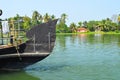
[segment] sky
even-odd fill
[[[120,0],[0,0],[0,9],[4,10],[3,11],[3,14],[0,18],[3,19],[15,16],[17,14],[22,15],[20,16],[24,16],[26,15],[30,17],[32,16],[33,11],[37,10],[40,14],[45,15],[43,14],[47,13],[51,15],[53,14],[57,17],[55,18],[60,18],[60,17],[62,13],[66,13],[68,15],[67,19],[67,23],[68,25],[73,22],[77,24],[78,22],[83,21],[81,22],[85,21],[96,20],[101,20],[107,18],[111,18],[112,16],[112,15],[116,14],[120,14]]]

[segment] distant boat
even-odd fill
[[[33,27],[29,30],[26,33],[26,37],[29,39],[25,42],[23,42],[17,41],[15,43],[12,37],[14,36],[10,37],[10,41],[12,45],[0,45],[0,69],[22,69],[41,60],[47,57],[52,51],[54,47],[56,36],[55,30],[56,28],[57,18],[56,20],[52,20],[45,23],[39,24]]]

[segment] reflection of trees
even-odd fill
[[[76,34],[74,34],[70,36],[70,42],[74,44],[76,42],[76,38],[77,38]]]
[[[113,37],[114,36],[105,34],[103,35],[102,36],[100,42],[103,43],[107,43],[107,44],[111,43]]]
[[[81,37],[81,39],[84,38],[83,40],[84,41],[86,42],[87,40],[87,43],[92,44],[99,44],[100,43],[104,44],[108,44],[115,43],[113,44],[118,43],[120,42],[120,38],[119,35],[115,35],[109,34],[111,35],[107,34],[103,34],[105,35],[99,34],[88,34],[85,38],[83,37]],[[119,45],[120,45],[120,44],[119,43]],[[86,41],[85,41],[85,40],[86,40]]]
[[[18,71],[14,72],[10,71],[11,72],[7,71],[6,72],[4,71],[2,72],[1,70],[0,75],[0,80],[18,80],[16,79],[25,80],[42,80],[40,79],[30,75],[25,72],[21,71],[20,72]],[[7,75],[6,76],[6,74],[7,74]]]
[[[80,45],[81,41],[83,43],[87,42],[86,41],[87,34],[78,34],[79,42]]]
[[[65,50],[66,49],[66,47],[68,45],[70,46],[71,42],[72,44],[75,44],[76,42],[77,37],[76,34],[73,34],[73,35],[70,34],[70,35],[57,35],[57,43],[56,43],[60,49]],[[72,45],[71,45],[72,46]]]
[[[59,42],[59,47],[64,50],[66,46],[66,44],[65,35],[59,35],[55,38],[57,38],[57,43],[58,41],[57,45]]]
[[[104,37],[103,42],[106,43],[110,44],[117,45],[120,47],[120,35],[118,34],[115,34],[111,35],[104,35]]]
[[[93,44],[95,43],[94,39],[95,41],[94,36],[93,34],[88,34],[90,35],[87,35],[86,39],[88,43]]]
[[[114,35],[110,34],[79,34],[75,35],[76,34],[72,35],[58,35],[57,38],[56,43],[57,41],[57,47],[61,50],[59,51],[64,51],[66,48],[67,46],[67,48],[71,46],[74,46],[75,43],[75,47],[77,45],[83,44],[87,44],[85,43],[92,45],[101,44],[105,45],[103,44],[112,45],[110,46],[118,45],[120,48],[120,36],[119,38],[120,35],[118,35],[112,34]]]
[[[118,39],[117,45],[120,47],[120,35],[116,35]]]

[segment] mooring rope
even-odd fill
[[[19,52],[18,47],[17,41],[16,43],[17,45],[15,47],[19,58],[20,62],[22,59]]]

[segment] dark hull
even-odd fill
[[[47,53],[24,53],[19,55],[17,54],[9,54],[0,56],[0,69],[21,69],[33,64],[39,61],[40,61],[45,58],[50,54]]]
[[[43,59],[49,55],[52,50],[53,50],[56,37],[55,28],[57,21],[58,20],[52,20],[54,21],[49,21],[49,22],[38,25],[35,26],[28,31],[27,30],[26,36],[29,40],[24,43],[21,44],[16,47],[15,46],[11,47],[5,48],[0,49],[0,68],[3,69],[20,69],[25,68],[25,67],[35,63],[42,60]]]
[[[18,46],[18,47],[13,46],[6,48],[4,48],[0,49],[0,55],[6,54],[10,54],[17,53],[17,50],[18,50],[19,53],[24,53],[24,48],[25,50],[26,45],[27,44],[23,43]],[[15,48],[19,48],[17,49]]]

